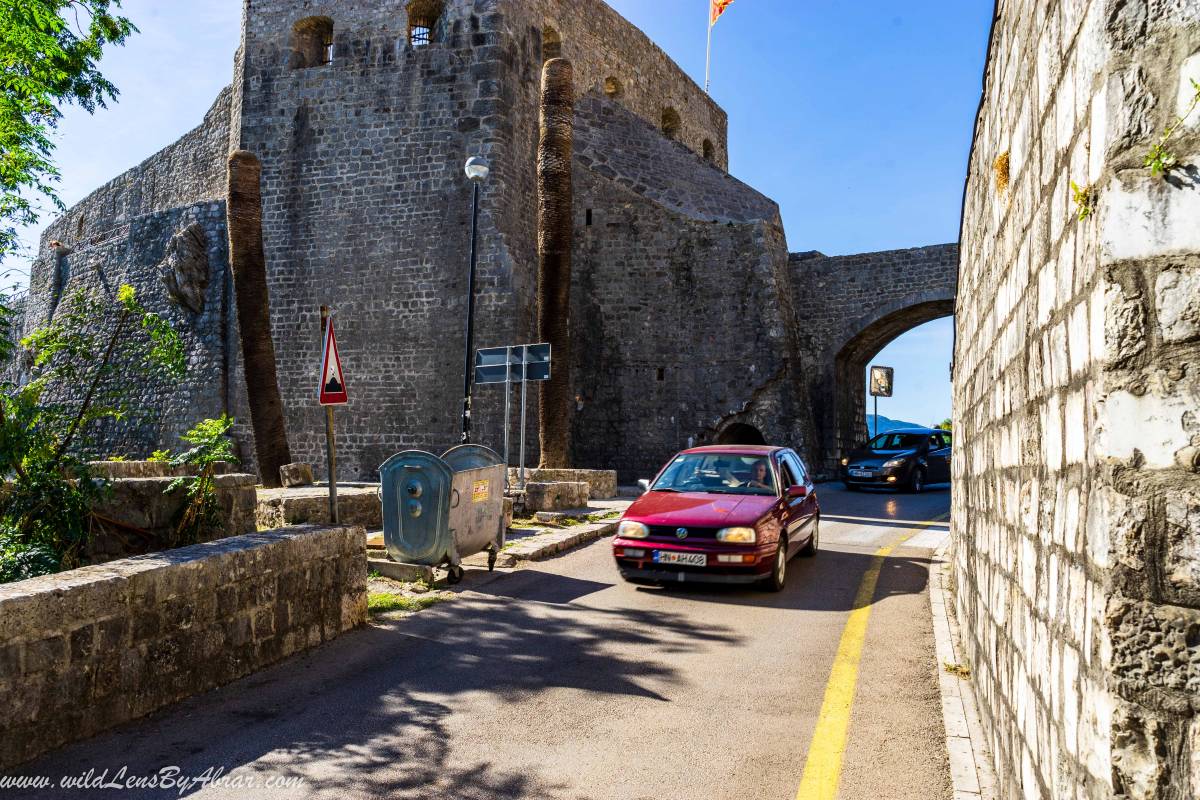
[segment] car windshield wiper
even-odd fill
[[[670,492],[681,493],[683,490],[671,487],[653,487],[649,490],[652,492]]]

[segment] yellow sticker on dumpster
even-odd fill
[[[483,502],[488,500],[490,496],[490,480],[479,480],[474,482],[472,496],[473,502]]]

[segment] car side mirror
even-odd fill
[[[648,493],[650,486],[649,479],[638,479],[637,484],[641,489],[643,494]]]
[[[788,498],[803,498],[807,496],[807,487],[800,485],[788,487],[787,494]]]

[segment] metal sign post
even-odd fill
[[[870,373],[870,392],[874,400],[874,429],[873,438],[878,435],[878,400],[879,396],[888,397],[893,396],[894,374],[894,369],[886,366],[872,366]]]
[[[346,385],[336,341],[329,307],[322,305],[320,309],[320,321],[323,346],[318,391],[318,401],[324,407],[325,413],[328,482],[329,486],[329,509],[330,523],[335,525],[339,523],[336,470],[336,447],[334,429],[334,405],[346,404],[348,400]]]
[[[506,469],[509,461],[511,387],[513,382],[519,382],[521,386],[521,415],[519,445],[519,471],[521,488],[525,486],[525,446],[527,382],[548,380],[550,376],[551,349],[549,344],[535,344],[480,349],[476,351],[474,375],[474,384],[479,385],[504,383],[505,389],[504,456]]]
[[[527,384],[526,377],[527,346],[521,346],[521,362],[520,366],[521,386],[521,411],[520,434],[520,451],[519,458],[520,462],[519,473],[520,488],[524,490],[526,483],[525,460],[526,450],[525,443],[526,421],[526,388]]]

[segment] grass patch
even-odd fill
[[[418,612],[439,603],[451,599],[449,595],[441,593],[432,593],[415,596],[411,596],[392,593],[369,593],[368,598],[368,609],[371,614],[380,614],[395,611]]]
[[[971,671],[969,667],[965,665],[956,663],[945,662],[943,665],[944,670],[949,673],[963,679],[969,679],[971,675]]]
[[[619,510],[612,510],[614,511],[602,512],[596,512],[587,516],[587,521],[591,523],[595,523],[607,521],[619,518],[623,512]]]

